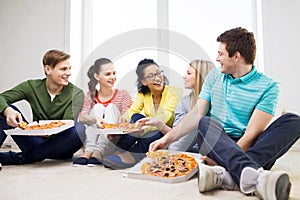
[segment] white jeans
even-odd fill
[[[97,151],[101,151],[102,155],[108,154],[111,154],[114,150],[115,146],[114,142],[109,140],[107,137],[107,134],[101,133],[98,128],[97,128],[95,124],[86,128],[86,134],[85,151],[93,152],[97,150]],[[110,104],[106,106],[106,107],[100,104],[96,104],[93,108],[90,113],[90,116],[95,117],[99,117],[103,118],[105,122],[110,123],[117,123],[120,116],[120,113],[118,109],[114,104]]]
[[[106,107],[101,104],[95,104],[91,111],[90,112],[90,116],[95,117],[103,118],[107,123],[117,123],[120,116],[120,112],[118,108],[117,108],[115,104],[108,104]]]

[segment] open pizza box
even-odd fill
[[[146,157],[134,166],[133,167],[126,170],[124,172],[122,175],[126,178],[132,178],[146,180],[161,182],[170,183],[177,183],[184,182],[188,180],[195,175],[198,171],[198,167],[195,168],[187,174],[182,176],[171,178],[167,178],[142,174],[141,170],[141,166],[146,162],[151,162],[152,160],[148,157]],[[185,152],[168,150],[164,150],[169,152],[167,153],[171,155],[175,154],[179,154],[184,153],[193,156],[199,165],[202,161],[201,159],[202,155],[197,153]]]
[[[39,124],[46,124],[55,121],[60,121],[65,123],[65,125],[55,128],[40,130],[24,130],[20,128],[17,128],[5,130],[3,131],[8,135],[15,135],[34,136],[47,136],[61,132],[74,126],[74,121],[72,120],[39,120]],[[31,122],[33,123],[29,123],[29,125],[33,125],[38,123],[36,122]]]
[[[148,126],[143,126],[140,130],[128,131],[125,132],[118,128],[99,128],[93,133],[100,134],[109,134],[114,135],[129,134],[135,134],[137,135],[143,132]]]

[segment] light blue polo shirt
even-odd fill
[[[279,94],[279,84],[267,76],[257,71],[254,64],[251,72],[242,77],[234,79],[231,75],[221,73],[221,68],[215,68],[208,74],[202,87],[199,97],[208,101],[211,107],[209,111],[208,115],[220,122],[228,135],[232,137],[238,138],[243,135],[254,109],[258,109],[274,116],[278,100]]]

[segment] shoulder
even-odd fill
[[[118,95],[129,95],[129,92],[126,90],[120,89],[116,89],[117,96]]]
[[[183,93],[183,89],[181,88],[172,86],[166,85],[163,93],[165,93],[167,95],[173,95],[177,97],[181,98]]]
[[[22,87],[20,88],[28,89],[30,88],[34,90],[42,88],[45,88],[46,83],[46,79],[30,79],[25,81],[24,81],[18,84],[17,87]]]
[[[126,90],[124,90],[116,89],[116,93],[114,97],[114,98],[121,99],[126,99],[130,98],[131,99],[132,98],[128,91]]]
[[[265,74],[261,72],[258,72],[258,73],[260,77],[259,78],[264,80],[265,81],[269,83],[276,84],[278,84],[278,81],[277,81]]]
[[[73,84],[74,83],[69,82],[69,84],[65,87],[68,88],[69,88],[73,90],[78,92],[83,93],[83,90]]]
[[[253,77],[254,81],[255,82],[259,83],[259,85],[263,87],[268,88],[274,87],[279,88],[279,82],[275,80],[267,75],[261,72],[257,72],[255,76]]]
[[[214,68],[209,72],[207,76],[208,78],[212,78],[223,77],[224,75],[221,71],[221,67],[216,67]]]
[[[46,84],[46,79],[30,79],[26,81],[25,81],[19,84],[29,84],[35,86],[42,85]]]
[[[69,82],[69,84],[68,85],[64,87],[64,91],[63,92],[67,94],[65,95],[70,95],[71,92],[72,96],[76,96],[81,98],[79,99],[83,99],[84,98],[84,94],[83,90],[73,84]]]
[[[182,97],[180,101],[183,102],[189,102],[191,100],[192,92],[189,93],[189,94]]]

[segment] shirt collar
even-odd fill
[[[226,78],[230,80],[232,84],[233,83],[245,83],[249,82],[251,78],[257,74],[257,70],[255,66],[253,64],[252,66],[252,70],[247,74],[239,78],[234,79],[231,75],[227,74],[225,74],[224,78]]]

